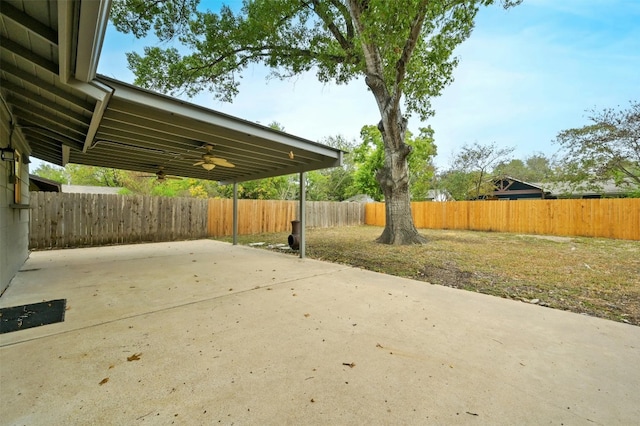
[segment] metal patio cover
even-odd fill
[[[227,182],[237,182],[338,166],[342,163],[342,151],[170,97],[151,92],[104,76],[95,75],[108,20],[110,0],[2,0],[0,20],[0,87],[3,101],[11,111],[15,131],[21,132],[29,146],[31,156],[59,165],[74,163],[156,173],[161,166],[166,174]],[[209,171],[194,165],[206,151],[201,147],[206,144],[214,145],[213,155],[228,160],[237,167],[231,168],[218,166]]]

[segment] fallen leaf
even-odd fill
[[[309,313],[305,313],[304,315],[305,317],[309,317],[311,315]]]
[[[343,363],[344,366],[349,366],[350,368],[354,368],[356,364],[353,362],[349,363]]]
[[[99,383],[99,385],[102,385],[108,382],[109,380],[108,376],[107,378],[102,379]]]
[[[140,360],[140,355],[141,357],[142,353],[134,353],[134,354],[128,357],[127,356],[127,361],[135,361]]]

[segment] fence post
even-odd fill
[[[237,182],[233,182],[233,217],[232,221],[233,221],[232,227],[233,241],[233,245],[237,245],[238,227],[238,187]]]
[[[300,175],[300,218],[299,218],[301,226],[300,235],[300,245],[299,252],[300,258],[305,258],[306,236],[306,211],[305,207],[306,203],[306,197],[305,172],[301,172]]]

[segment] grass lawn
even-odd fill
[[[379,244],[374,241],[382,232],[382,228],[369,226],[307,230],[307,257],[315,259],[344,264],[383,273],[497,296],[595,316],[640,326],[640,242],[595,238],[539,236],[452,230],[419,230],[430,242],[421,246],[391,246]],[[239,244],[262,242],[266,245],[287,242],[288,233],[239,236]],[[219,240],[231,241],[230,237]]]

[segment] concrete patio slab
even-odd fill
[[[66,297],[68,309],[64,322],[0,335],[0,423],[11,425],[34,424],[431,424],[580,424],[621,425],[637,424],[640,412],[640,328],[633,326],[333,264],[209,240],[34,252],[0,300],[0,308]]]

